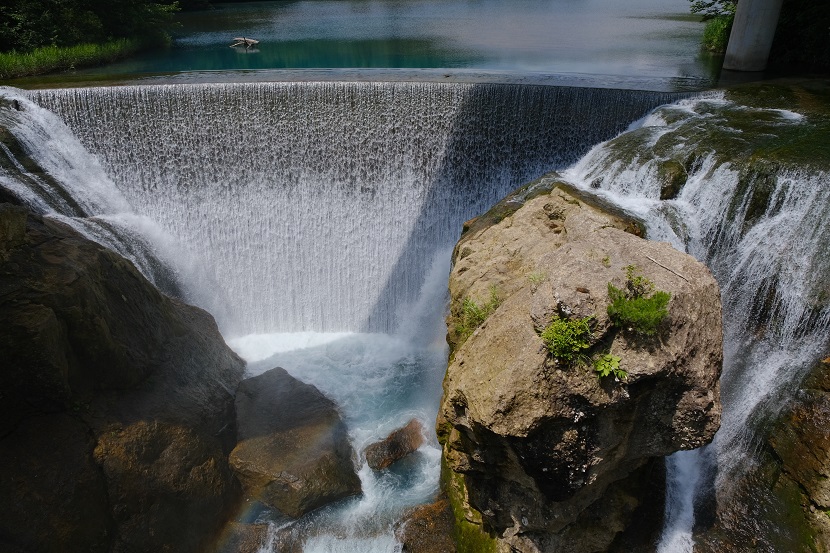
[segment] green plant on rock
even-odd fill
[[[562,364],[571,365],[584,360],[584,351],[589,348],[592,334],[590,324],[593,318],[589,316],[582,319],[566,319],[557,317],[541,332],[541,337],[549,352]]]
[[[594,369],[597,373],[599,379],[612,375],[618,380],[622,381],[627,379],[627,372],[620,368],[620,364],[621,358],[608,353],[600,356],[594,359],[593,363]]]
[[[528,275],[528,279],[532,285],[537,286],[543,282],[547,279],[547,274],[540,272],[534,272],[529,274]]]
[[[668,313],[666,308],[671,297],[668,292],[655,290],[653,282],[638,273],[636,266],[630,265],[626,267],[627,277],[625,289],[619,289],[609,282],[608,292],[611,302],[607,309],[609,317],[613,324],[621,329],[645,336],[654,336]]]
[[[502,304],[495,286],[490,286],[490,296],[486,302],[479,303],[470,297],[466,297],[462,300],[461,313],[458,321],[455,326],[455,331],[459,338],[459,343],[463,342]]]

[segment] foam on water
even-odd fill
[[[437,491],[441,452],[432,432],[440,391],[440,385],[446,365],[447,347],[445,342],[437,342],[431,338],[443,333],[442,315],[446,288],[450,251],[444,250],[436,253],[421,290],[421,300],[411,307],[397,335],[349,333],[284,333],[242,336],[228,342],[248,363],[247,375],[254,376],[276,366],[282,367],[298,379],[314,385],[338,405],[348,427],[351,441],[357,453],[415,417],[424,425],[427,439],[417,452],[388,470],[375,472],[360,458],[359,474],[363,492],[360,498],[343,503],[297,523],[305,539],[303,550],[307,552],[373,552],[400,551],[400,545],[394,537],[394,526],[405,508],[431,501]],[[282,531],[292,531],[289,523]]]

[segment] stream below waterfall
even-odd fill
[[[405,508],[430,501],[438,489],[440,450],[432,433],[447,357],[444,321],[450,254],[464,221],[483,212],[515,188],[554,169],[576,185],[607,198],[645,221],[650,239],[664,240],[706,262],[722,287],[726,352],[722,383],[723,425],[712,446],[670,457],[666,526],[659,549],[663,553],[691,552],[696,510],[707,490],[722,488],[751,462],[758,421],[773,414],[827,344],[830,314],[826,285],[830,280],[828,159],[812,164],[780,158],[765,181],[746,179],[746,163],[764,147],[740,136],[802,136],[817,119],[798,111],[748,105],[721,92],[691,97],[644,91],[508,85],[325,82],[170,85],[22,91],[0,88],[0,95],[20,101],[24,111],[0,110],[0,125],[9,128],[49,175],[17,180],[0,168],[0,185],[40,213],[66,221],[87,236],[121,252],[161,289],[213,313],[228,343],[248,362],[248,377],[280,365],[296,377],[319,388],[340,406],[356,452],[416,417],[430,433],[425,445],[397,469],[374,473],[361,461],[362,497],[316,511],[295,523],[254,505],[241,518],[270,522],[272,551],[300,542],[304,551],[399,552],[393,529]],[[676,196],[661,201],[660,163],[677,160],[688,169],[685,184]]]

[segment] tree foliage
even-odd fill
[[[46,46],[66,47],[84,43],[100,43],[122,38],[138,38],[149,41],[161,39],[173,24],[173,14],[179,8],[174,0],[5,0],[0,6],[0,51],[14,50],[23,52]]]
[[[696,13],[701,14],[704,20],[712,19],[719,16],[734,15],[737,3],[737,0],[733,1],[729,0],[690,0],[691,4],[690,8],[692,13]]]

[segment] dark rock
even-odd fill
[[[289,375],[284,369],[275,368],[259,376],[242,381],[237,391],[236,405],[238,429],[238,444],[230,454],[230,464],[243,486],[247,496],[255,498],[287,515],[295,518],[324,505],[360,493],[361,487],[354,466],[354,453],[349,442],[347,432],[334,403],[322,394],[316,387],[303,383]]]
[[[233,394],[245,365],[225,344],[210,314],[159,293],[130,263],[110,250],[89,241],[64,224],[4,205],[0,210],[0,348],[4,356],[0,380],[0,465],[13,497],[26,492],[26,500],[4,503],[0,509],[0,549],[25,542],[42,544],[29,550],[190,551],[201,549],[221,527],[238,493],[225,459],[234,441]],[[29,515],[26,525],[17,523],[18,511]]]
[[[0,439],[0,497],[4,498],[0,507],[0,550],[28,552],[62,552],[69,551],[108,552],[116,525],[108,504],[107,483],[92,455],[95,440],[86,425],[70,414],[57,413],[29,417],[17,424],[12,432]]]
[[[401,543],[403,553],[455,553],[456,549],[452,536],[453,532],[453,515],[447,497],[443,496],[434,503],[420,506],[415,508],[406,514],[396,528],[396,537]]]
[[[389,466],[418,449],[423,442],[423,427],[417,419],[412,419],[407,425],[394,431],[385,439],[367,446],[364,452],[368,465],[374,470],[380,470]]]
[[[225,457],[219,447],[190,428],[167,423],[139,421],[122,429],[114,428],[100,436],[94,454],[107,479],[110,504],[118,527],[114,549],[121,551],[161,551],[175,543],[182,549],[185,545],[192,547],[203,542],[207,521],[221,521],[226,510],[228,498],[234,496],[233,479]]]
[[[226,525],[224,539],[212,553],[258,553],[266,544],[269,528],[269,524],[249,524],[236,522]]]

